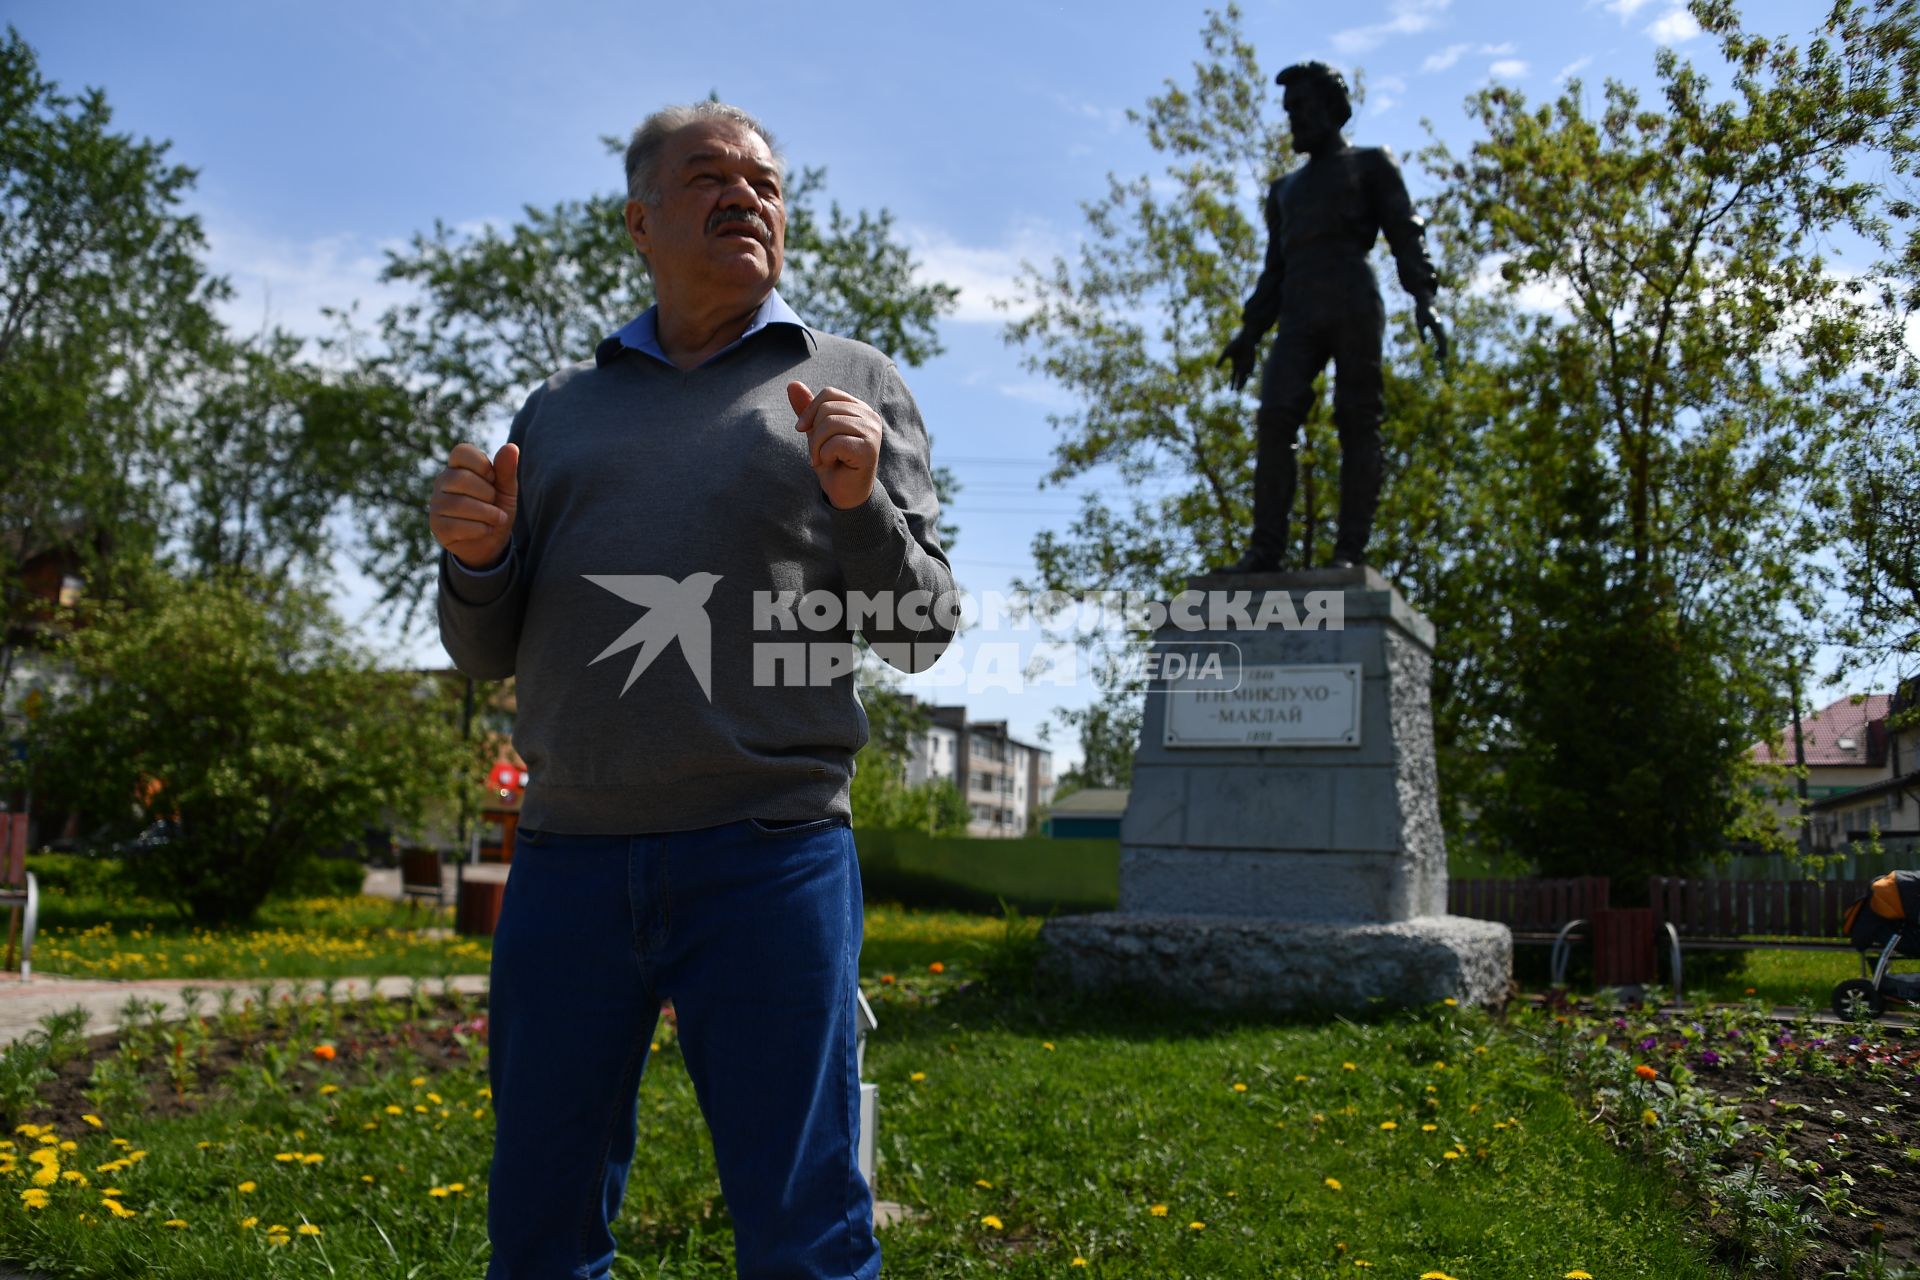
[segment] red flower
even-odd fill
[[[322,1043],[312,1049],[313,1056],[322,1061],[333,1061],[336,1057],[336,1049],[332,1044]]]

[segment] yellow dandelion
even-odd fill
[[[447,1188],[450,1192],[458,1194],[464,1194],[466,1189],[464,1182],[454,1182],[447,1184]]]
[[[428,1190],[429,1196],[436,1198],[446,1198],[450,1193],[448,1188],[443,1186],[434,1186]]]
[[[411,1087],[423,1087],[427,1082],[427,1078],[423,1076],[415,1076],[410,1081]]]
[[[36,1188],[29,1188],[20,1191],[20,1197],[27,1208],[32,1209],[44,1208],[48,1204],[50,1197],[46,1191]]]
[[[1053,1042],[1042,1042],[1043,1049],[1050,1051],[1055,1051],[1055,1046]],[[1085,1265],[1084,1260],[1077,1260],[1073,1265]]]
[[[149,1153],[144,1150],[133,1150],[128,1152],[126,1159],[130,1162],[137,1162],[147,1157]]]
[[[1085,1267],[1089,1265],[1088,1260],[1082,1256],[1076,1256],[1071,1261],[1070,1266],[1075,1267]]]
[[[61,1177],[65,1180],[83,1186],[88,1185],[88,1180],[84,1174],[76,1170],[63,1171]]]
[[[1293,1078],[1296,1083],[1309,1081],[1310,1077],[1305,1074],[1295,1074],[1297,1075]]]
[[[1158,1217],[1165,1217],[1168,1213],[1168,1206],[1162,1203],[1149,1206],[1149,1211],[1150,1215]]]
[[[1576,1269],[1565,1273],[1563,1280],[1593,1280],[1593,1277],[1587,1271]]]
[[[162,1224],[166,1227],[176,1229],[186,1229],[189,1225],[187,1221],[177,1218],[167,1220]]]
[[[326,1096],[339,1092],[339,1086],[331,1084],[322,1085],[318,1091],[321,1096]]]
[[[1353,1264],[1356,1268],[1363,1269],[1371,1269],[1374,1264],[1364,1259],[1357,1258],[1353,1260]]]
[[[1449,1007],[1457,1007],[1458,1002],[1456,998],[1451,997],[1447,997],[1442,1000],[1442,1004]]]
[[[1331,1177],[1323,1178],[1323,1184],[1328,1188],[1335,1191],[1342,1191],[1342,1185],[1340,1181]]]
[[[1197,1231],[1205,1229],[1205,1222],[1193,1221],[1188,1224],[1189,1229]]]
[[[1357,1065],[1352,1062],[1342,1062],[1342,1070],[1349,1071],[1357,1071]]]
[[[299,1234],[310,1236],[317,1236],[321,1234],[321,1228],[316,1225],[309,1223],[303,1223],[298,1228]]]
[[[293,1152],[281,1152],[275,1154],[274,1159],[282,1163],[293,1162],[299,1158],[299,1153]]]
[[[1380,1130],[1389,1132],[1397,1130],[1398,1127],[1397,1122],[1391,1120],[1380,1123]]]
[[[926,1081],[927,1075],[923,1070],[911,1073],[909,1080],[916,1083]]]
[[[397,1105],[389,1104],[384,1109],[385,1114],[392,1116],[399,1116],[404,1114],[404,1109]]]
[[[1454,1160],[1459,1158],[1459,1152],[1454,1150],[1449,1150],[1442,1153],[1443,1158],[1449,1160]]]
[[[237,1190],[243,1194],[250,1194],[257,1190],[257,1183],[251,1179],[238,1184]]]
[[[317,1164],[323,1162],[325,1158],[323,1154],[319,1153],[305,1153],[300,1156],[300,1163],[307,1165]]]
[[[994,1184],[989,1181],[982,1179],[976,1179],[975,1184],[978,1188],[992,1189]]]
[[[130,1210],[116,1200],[104,1197],[100,1203],[106,1208],[117,1218],[124,1219],[136,1216],[135,1211]]]
[[[242,1229],[250,1229],[258,1223],[259,1219],[254,1216],[250,1216],[243,1219],[240,1224]]]
[[[44,1166],[34,1173],[31,1180],[37,1187],[47,1187],[56,1183],[59,1178],[59,1170],[53,1166]]]
[[[366,1183],[373,1183],[375,1180],[372,1175],[362,1175],[360,1180]]]
[[[1000,1218],[994,1215],[989,1214],[981,1217],[980,1221],[982,1225],[995,1230],[999,1230],[1003,1229],[1003,1224]]]
[[[92,1114],[83,1114],[81,1118],[84,1122],[93,1127],[97,1128],[102,1127],[103,1123],[101,1119],[96,1115]]]
[[[1420,1280],[1454,1280],[1456,1279],[1440,1271],[1434,1270],[1422,1273]]]
[[[1248,1087],[1245,1083],[1237,1082],[1232,1085],[1233,1092],[1244,1093],[1248,1091]]]
[[[1642,1118],[1643,1124],[1649,1127],[1658,1127],[1660,1123],[1660,1118],[1654,1110],[1650,1109],[1645,1109],[1642,1114]]]
[[[123,1197],[126,1193],[124,1190],[113,1187],[105,1187],[100,1190],[100,1194],[105,1197]]]
[[[1426,1123],[1421,1126],[1422,1132],[1433,1132],[1437,1131],[1438,1125],[1431,1123]]]

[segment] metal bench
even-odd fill
[[[1650,897],[1658,930],[1667,933],[1676,1000],[1682,993],[1682,953],[1686,950],[1857,950],[1842,928],[1844,909],[1870,890],[1871,881],[1718,880],[1652,877]]]
[[[1582,932],[1591,934],[1593,918],[1609,906],[1610,878],[1605,876],[1560,878],[1493,878],[1449,879],[1448,914],[1507,924],[1516,944],[1551,945],[1551,980],[1554,986],[1563,986],[1574,936]]]

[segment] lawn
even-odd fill
[[[878,1191],[921,1215],[881,1233],[889,1274],[920,1277],[1079,1274],[1220,1277],[1284,1274],[1492,1277],[1706,1277],[1714,1274],[1665,1173],[1617,1152],[1549,1070],[1542,1042],[1483,1014],[1441,1007],[1318,1024],[1200,1018],[1170,1010],[1034,999],[1016,984],[1024,949],[992,918],[872,909],[862,980],[879,1014],[866,1074],[881,1086]],[[481,1008],[427,993],[412,1000],[351,1005],[286,1000],[266,1010],[210,983],[196,1021],[166,1027],[137,1019],[129,1032],[90,1045],[70,1026],[9,1054],[0,1081],[12,1149],[0,1153],[0,1257],[63,1276],[383,1275],[469,1278],[481,1272],[491,1120]],[[731,1277],[729,1224],[693,1093],[665,1021],[641,1097],[640,1148],[620,1222],[620,1276]]]

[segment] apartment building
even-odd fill
[[[909,783],[942,777],[957,784],[971,813],[967,834],[982,837],[1016,837],[1037,831],[1037,815],[1051,802],[1053,790],[1051,751],[1013,738],[1006,721],[970,721],[963,706],[932,706],[932,724],[916,747],[908,768]]]

